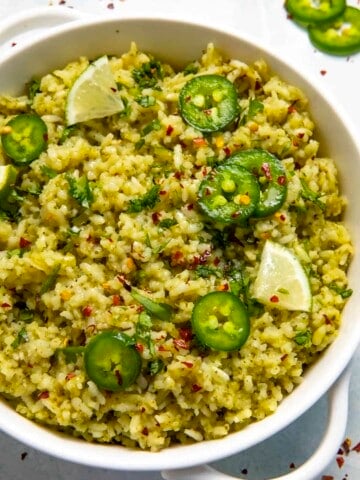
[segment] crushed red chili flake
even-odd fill
[[[31,241],[30,241],[23,237],[20,237],[19,244],[20,248],[26,248],[30,246],[31,245]]]
[[[181,179],[182,175],[183,175],[181,171],[177,171],[174,173],[174,177],[179,180]]]
[[[332,322],[330,318],[328,316],[324,314],[323,316],[325,320],[325,324],[328,325],[332,324]]]
[[[358,453],[360,453],[360,442],[352,448],[352,451],[354,451]]]
[[[167,193],[167,191],[165,190],[160,190],[159,193],[161,195],[166,195]]]
[[[230,148],[228,147],[224,147],[223,149],[223,153],[224,152],[226,156],[230,156],[231,152]]]
[[[294,469],[295,467],[295,465],[292,461],[289,466],[290,469]]]
[[[44,391],[40,393],[39,392],[38,399],[45,399],[49,398],[49,393],[48,391]]]
[[[192,203],[187,205],[187,210],[191,211],[192,209],[193,211],[194,205]]]
[[[323,475],[321,478],[321,480],[334,480],[334,477],[331,475]]]
[[[180,338],[178,339],[174,339],[173,341],[174,345],[177,350],[183,349],[184,350],[189,350],[190,344],[189,346],[189,342],[184,340],[185,339]]]
[[[207,140],[202,137],[198,137],[193,139],[193,144],[197,147],[206,146],[207,144]]]
[[[193,367],[193,363],[191,362],[185,361],[180,362],[185,365],[187,368],[191,368]]]
[[[266,178],[266,179],[271,180],[272,178],[269,163],[265,162],[264,162],[261,167],[261,169],[263,172]]]
[[[117,278],[122,284],[125,289],[130,292],[132,289],[132,288],[129,282],[128,282],[123,274],[121,274],[117,276]]]
[[[193,384],[191,388],[191,391],[195,393],[201,390],[202,388],[202,387],[196,384]]]
[[[172,135],[170,134],[174,131],[174,127],[172,125],[168,125],[166,131],[166,135],[169,135],[167,136]]]
[[[256,81],[255,84],[255,90],[258,90],[262,87],[261,82],[260,83],[257,79]]]
[[[280,359],[282,361],[284,361],[288,356],[288,354],[285,354],[281,356]]]
[[[11,47],[13,47],[17,45],[17,43],[16,42],[12,42],[11,45]]]
[[[336,461],[340,469],[343,465],[344,465],[345,461],[343,457],[342,456],[338,456],[337,458],[336,456]]]
[[[273,303],[275,303],[279,302],[279,297],[277,295],[273,295],[270,297],[270,301]]]
[[[158,224],[161,216],[162,215],[158,212],[154,212],[153,214],[152,212],[151,218],[152,216],[152,220],[155,225]]]
[[[10,308],[11,306],[12,305],[6,302],[3,302],[1,305],[2,308]]]
[[[320,74],[323,76],[327,74],[327,71],[325,70],[320,70]]]
[[[65,380],[67,381],[75,377],[76,375],[75,373],[71,372],[70,372],[66,375]]]
[[[108,9],[114,9],[114,4],[113,3],[109,3],[107,6]]]
[[[144,346],[142,344],[138,343],[135,344],[135,349],[140,353],[142,353],[144,350]]]
[[[140,413],[144,413],[146,411],[145,407],[141,407],[140,411],[142,412]]]
[[[21,459],[22,461],[27,457],[28,453],[26,452],[22,452],[21,455]]]
[[[112,297],[112,302],[113,306],[118,306],[122,304],[122,299],[120,295],[116,294],[115,293]]]
[[[193,337],[193,333],[191,329],[192,328],[185,327],[181,327],[180,329],[179,327],[179,332],[180,338],[181,338],[186,341],[190,341]]]
[[[82,312],[85,317],[90,317],[92,313],[93,310],[91,306],[88,305],[83,308]]]
[[[281,175],[281,177],[280,175],[277,179],[277,183],[280,185],[284,185],[286,182],[286,176]]]
[[[142,431],[142,434],[146,436],[148,436],[149,432],[148,428],[146,427],[144,427]]]
[[[301,139],[304,137],[305,133],[303,132],[301,132],[297,134],[297,137]]]
[[[159,345],[158,347],[158,351],[162,351],[164,352],[169,351],[169,349],[163,345]]]

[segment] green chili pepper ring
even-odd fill
[[[287,196],[287,181],[285,168],[279,159],[265,150],[257,149],[251,149],[238,152],[229,157],[226,163],[243,167],[253,174],[258,180],[260,187],[260,198],[257,204],[253,215],[257,217],[264,217],[272,214],[281,208]]]
[[[212,170],[208,176],[201,182],[198,194],[199,198],[198,202],[200,207],[209,218],[218,222],[227,224],[234,223],[241,223],[253,214],[260,197],[260,192],[259,185],[254,175],[244,168],[235,164],[230,165],[224,162],[224,164]]]
[[[229,292],[212,292],[198,299],[194,306],[192,314],[192,328],[200,343],[213,349],[219,351],[229,351],[238,350],[246,341],[249,335],[250,329],[250,324],[247,310],[241,300],[233,294]]]
[[[344,12],[346,5],[346,0],[322,0],[319,2],[315,2],[312,0],[286,0],[285,7],[295,21],[306,24],[317,24],[333,20]]]
[[[179,97],[179,105],[181,114],[184,120],[190,125],[203,132],[215,132],[223,129],[233,121],[239,115],[238,97],[237,92],[233,84],[225,77],[218,75],[202,75],[193,78],[186,83],[180,92]]]
[[[47,127],[44,121],[38,115],[32,114],[20,114],[10,120],[6,126],[9,127],[9,132],[1,134],[1,140],[4,151],[12,160],[16,165],[23,166],[27,165],[39,157],[39,155],[47,148]]]
[[[84,357],[84,363],[87,374],[92,381],[100,388],[115,392],[127,388],[135,382],[140,372],[142,364],[140,355],[133,345],[128,345],[121,334],[117,332],[102,332],[91,339],[85,350]]]

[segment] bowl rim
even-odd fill
[[[167,448],[159,452],[132,450],[116,445],[102,445],[86,442],[52,431],[21,416],[3,402],[0,402],[0,427],[3,431],[34,448],[62,459],[91,466],[120,470],[137,471],[181,468],[212,462],[242,451],[264,440],[289,425],[313,405],[333,384],[351,360],[360,341],[360,323],[358,328],[347,334],[347,348],[340,351],[335,340],[328,350],[337,350],[341,353],[338,363],[322,375],[320,383],[316,368],[311,368],[305,373],[306,380],[296,388],[297,394],[292,393],[283,400],[274,414],[246,427],[246,436],[244,440],[244,429],[220,439]],[[186,18],[173,18],[169,15],[146,15],[128,14],[121,17],[88,18],[55,27],[45,34],[38,37],[30,44],[19,45],[17,49],[4,55],[0,62],[0,70],[7,61],[16,61],[16,57],[22,52],[28,52],[37,47],[40,43],[49,38],[60,38],[72,32],[102,25],[120,24],[124,22],[168,23],[179,24],[187,28],[198,28],[217,32],[230,38],[237,42],[254,45],[259,49],[259,54],[265,55],[268,63],[282,65],[305,84],[310,85],[328,106],[336,109],[339,118],[346,129],[360,158],[360,147],[353,124],[331,93],[327,91],[319,81],[308,72],[303,75],[293,60],[271,51],[262,41],[229,27],[215,25],[207,20],[203,22]],[[316,387],[310,390],[307,386],[309,382]],[[242,441],[240,447],[238,441],[241,437]],[[297,401],[302,395],[302,402]]]

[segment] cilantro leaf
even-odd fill
[[[149,191],[142,196],[134,199],[130,200],[128,209],[127,210],[128,213],[138,213],[145,209],[153,208],[160,199],[159,197],[160,185],[154,185]]]
[[[308,200],[312,202],[316,205],[322,210],[326,210],[326,206],[325,203],[320,200],[321,195],[314,191],[310,189],[306,182],[302,179],[300,179],[300,180],[302,187],[301,195],[304,200]]]
[[[249,120],[253,118],[258,113],[259,113],[263,112],[264,108],[264,104],[255,98],[251,98],[249,104],[247,116],[247,120]]]
[[[58,276],[61,267],[60,263],[54,267],[52,271],[46,278],[43,283],[41,287],[40,292],[41,295],[53,289],[55,286]]]
[[[29,339],[29,338],[26,330],[24,326],[18,333],[16,338],[15,339],[11,344],[11,345],[14,349],[18,347],[19,345],[28,341]]]
[[[81,176],[77,179],[69,174],[66,176],[69,186],[69,192],[72,197],[77,200],[80,205],[86,208],[89,208],[94,199],[92,190],[88,180],[86,176]]]
[[[132,72],[132,76],[135,81],[141,89],[148,88],[156,87],[159,80],[163,79],[163,74],[162,67],[160,62],[155,60],[150,60],[149,62],[145,62],[139,68],[135,68]]]
[[[300,346],[309,346],[311,345],[311,341],[312,335],[310,330],[308,329],[306,330],[297,332],[294,338],[295,343],[296,343]]]
[[[151,316],[145,312],[141,312],[138,318],[138,321],[135,328],[135,336],[136,340],[142,341],[146,344],[149,349],[151,355],[153,356],[155,353],[155,347],[151,338],[151,334],[152,322]]]

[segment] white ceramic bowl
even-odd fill
[[[135,40],[139,47],[177,66],[183,66],[197,57],[210,41],[230,56],[250,62],[263,57],[277,73],[289,82],[299,86],[309,97],[313,117],[318,127],[317,135],[321,142],[322,154],[329,154],[336,160],[340,173],[342,189],[350,201],[346,214],[346,222],[351,231],[356,250],[360,248],[360,197],[360,191],[356,183],[360,175],[360,147],[353,128],[328,92],[324,92],[314,79],[305,76],[254,39],[245,38],[238,32],[225,31],[213,26],[161,18],[105,18],[68,21],[79,16],[75,13],[48,9],[24,14],[1,31],[0,38],[3,42],[10,34],[22,34],[32,28],[37,28],[36,34],[22,39],[12,51],[4,51],[0,62],[0,92],[18,94],[31,77],[53,70],[82,55],[92,58],[106,53],[120,54],[128,49],[131,40]],[[0,403],[0,428],[21,441],[47,453],[68,460],[93,466],[122,470],[166,470],[162,475],[169,479],[212,479],[229,478],[203,466],[188,471],[188,467],[198,466],[232,455],[266,439],[295,420],[333,386],[349,363],[360,340],[360,290],[355,287],[360,274],[360,257],[356,255],[350,269],[349,276],[354,292],[345,309],[339,336],[326,352],[306,374],[303,383],[284,400],[273,415],[221,440],[207,441],[189,446],[177,446],[155,453],[131,450],[117,446],[96,445],[64,436],[33,423],[18,415],[4,402]],[[308,480],[321,471],[335,452],[344,432],[346,420],[347,378],[345,374],[332,390],[329,426],[324,439],[315,457],[302,467],[284,478],[295,480]],[[51,20],[51,26],[62,21],[66,24],[42,30]]]

